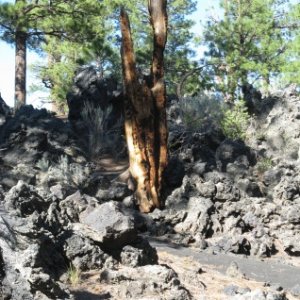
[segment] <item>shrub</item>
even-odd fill
[[[222,118],[223,114],[223,102],[219,98],[215,96],[202,93],[196,97],[188,97],[182,98],[179,103],[180,109],[180,116],[184,126],[188,130],[193,131],[204,130],[210,127],[219,127],[219,123]]]
[[[69,283],[73,286],[75,286],[79,283],[81,278],[81,274],[80,270],[75,267],[71,264],[70,263],[69,269],[68,267],[67,274]]]
[[[42,184],[49,183],[49,182],[54,183],[60,183],[74,186],[78,188],[84,188],[86,184],[90,174],[90,170],[87,166],[83,166],[77,163],[69,163],[68,156],[62,155],[59,159],[57,163],[53,162],[51,163],[47,160],[43,159],[39,160],[36,165],[41,171],[40,177],[39,177]]]
[[[261,158],[258,162],[256,166],[259,173],[263,173],[268,170],[272,168],[273,166],[273,162],[271,158],[265,157],[266,158]]]
[[[43,172],[47,172],[50,166],[50,163],[48,159],[47,161],[47,159],[43,157],[44,158],[42,158],[36,163],[36,167],[42,171]]]
[[[245,101],[241,100],[237,101],[232,109],[228,108],[224,110],[224,116],[221,122],[221,128],[225,136],[234,140],[240,139],[243,140],[246,138],[246,131],[249,124],[250,118],[249,113],[248,115],[246,104],[245,106]]]
[[[102,110],[100,107],[96,107],[88,102],[85,102],[84,108],[81,114],[84,124],[87,128],[88,132],[88,141],[87,143],[89,154],[92,159],[95,159],[106,151],[114,154],[114,151],[117,151],[117,147],[116,147],[118,143],[117,139],[121,136],[122,120],[120,120],[111,128],[107,129],[106,125],[108,117],[112,110],[112,107],[110,106],[106,109]]]
[[[99,107],[96,107],[88,102],[85,102],[83,110],[81,114],[83,119],[84,123],[88,130],[88,145],[89,153],[91,157],[97,156],[103,149],[105,141],[105,121],[107,117],[111,110],[110,106],[107,110],[103,110]]]

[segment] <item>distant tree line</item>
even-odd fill
[[[121,40],[118,16],[120,7],[124,6],[130,12],[132,33],[135,44],[136,58],[140,68],[146,70],[148,66],[152,53],[151,27],[148,21],[147,1],[123,1],[117,0],[113,1],[83,0],[68,1],[56,0],[16,0],[15,3],[3,2],[0,6],[0,38],[8,43],[15,44],[16,53],[15,92],[15,107],[26,103],[26,49],[34,50],[46,57],[46,63],[34,66],[34,68],[44,87],[49,88],[51,100],[59,106],[64,106],[66,102],[66,93],[70,88],[75,71],[81,66],[88,65],[94,65],[97,70],[99,77],[111,76],[120,79],[122,74],[121,67],[120,46]],[[196,63],[190,60],[193,54],[189,44],[194,38],[190,31],[193,22],[187,18],[196,8],[196,1],[180,0],[173,0],[168,3],[169,27],[169,38],[166,50],[166,65],[168,70],[166,80],[173,91],[180,75],[189,69],[195,67]]]
[[[205,88],[221,93],[229,102],[242,96],[242,86],[252,83],[267,90],[271,79],[276,79],[286,83],[293,82],[300,83],[299,53],[300,41],[300,4],[287,0],[220,0],[220,5],[223,15],[218,18],[210,17],[208,22],[204,25],[204,32],[200,40],[191,31],[194,22],[189,18],[196,9],[197,1],[179,0],[168,0],[168,7],[168,41],[165,52],[166,82],[169,93],[195,94]],[[121,5],[127,8],[131,18],[131,24],[137,62],[142,71],[147,70],[152,49],[151,28],[148,21],[147,0],[139,1],[77,0],[73,1],[53,0],[15,0],[15,3],[5,2],[0,5],[0,39],[15,45],[16,53],[15,91],[15,107],[26,103],[26,49],[35,50],[46,57],[46,63],[36,65],[34,69],[44,87],[49,88],[51,100],[59,106],[65,106],[66,92],[70,89],[76,68],[85,65],[94,65],[100,77],[111,76],[121,80],[120,34],[118,14]],[[204,57],[199,62],[194,59],[195,50],[201,46],[205,46],[206,50]]]
[[[279,80],[287,84],[291,82],[300,83],[300,71],[299,67],[300,55],[299,49],[300,45],[300,4],[292,4],[286,0],[220,0],[220,4],[224,14],[222,18],[218,19],[210,18],[205,27],[203,38],[203,43],[208,49],[202,64],[209,66],[205,69],[207,78],[203,83],[213,88],[224,95],[225,99],[231,102],[243,96],[241,92],[248,84],[254,84],[267,91],[271,80]]]

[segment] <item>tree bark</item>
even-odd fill
[[[151,79],[146,81],[145,78],[139,80],[139,75],[137,71],[128,15],[123,8],[121,9],[120,20],[122,36],[122,50],[121,48],[124,87],[126,98],[124,105],[125,109],[125,130],[128,149],[131,175],[135,180],[137,185],[135,194],[139,207],[142,212],[148,212],[163,205],[162,193],[163,177],[163,173],[166,167],[168,160],[167,142],[168,134],[166,118],[166,94],[164,78],[163,56],[167,35],[167,25],[166,0],[149,0],[149,6],[150,20],[153,29],[154,39],[153,57],[151,71]]]
[[[21,31],[16,31],[15,38],[15,109],[17,109],[26,104],[26,68],[27,70],[26,61],[26,33],[25,33]]]
[[[22,28],[22,24],[19,23],[19,19],[23,17],[18,15],[16,17],[17,23],[15,31],[15,104],[14,102],[15,109],[19,109],[21,106],[26,104],[26,72],[27,68],[26,53],[26,45],[27,35]],[[21,3],[25,4],[26,0],[15,0],[15,4]]]

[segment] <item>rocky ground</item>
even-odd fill
[[[0,299],[173,299],[300,299],[300,156],[300,97],[294,90],[286,90],[262,101],[256,110],[257,116],[253,117],[246,142],[228,140],[213,126],[197,132],[187,132],[182,126],[175,101],[168,109],[170,117],[170,144],[171,160],[166,174],[167,184],[165,209],[142,215],[136,209],[133,196],[133,185],[126,174],[126,156],[120,155],[104,159],[102,154],[96,159],[91,159],[87,143],[83,143],[84,138],[75,130],[74,121],[61,120],[44,110],[36,110],[29,106],[21,108],[14,116],[1,101],[0,146]],[[259,269],[252,274],[246,262],[265,262],[271,267],[270,277],[259,277]],[[291,272],[295,280],[290,285],[285,282],[287,274]],[[164,247],[156,243],[154,239],[163,241]],[[121,150],[122,140],[120,135],[118,142]],[[209,263],[205,261],[205,257],[210,258]]]

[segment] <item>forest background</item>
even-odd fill
[[[167,54],[172,62],[174,69],[166,67],[170,77],[169,82],[173,81],[173,86],[168,85],[168,91],[173,92],[183,76],[193,70],[198,70],[191,78],[190,83],[186,85],[186,95],[193,95],[207,88],[222,93],[225,98],[240,98],[242,85],[246,83],[254,83],[261,89],[265,82],[268,86],[275,79],[278,86],[294,82],[299,83],[299,27],[299,0],[271,0],[265,1],[253,0],[249,7],[249,1],[230,1],[226,0],[202,1],[194,1],[174,0],[169,2],[169,8],[172,20],[169,42],[170,48]],[[90,48],[78,49],[86,56],[81,58],[69,69],[62,65],[62,61],[70,63],[70,56],[81,56],[77,53],[69,53],[72,46],[62,42],[56,51],[51,43],[58,45],[61,38],[42,44],[34,44],[27,48],[27,103],[37,106],[45,105],[49,97],[59,102],[63,101],[65,93],[69,87],[73,72],[77,67],[95,62],[97,43],[102,42],[100,37]],[[5,27],[1,26],[0,57],[0,91],[2,96],[9,105],[14,106],[14,44]],[[114,31],[115,42],[111,37],[98,47],[104,56],[109,57],[110,62],[117,61],[118,50],[115,46],[112,52],[109,43],[116,44],[118,32]],[[49,52],[52,60],[60,51],[59,68],[45,75],[43,69],[49,69]],[[68,79],[62,88],[63,83],[60,77],[61,87],[53,83],[57,79],[57,73]],[[2,26],[7,21],[5,7],[0,14]],[[141,48],[139,59],[141,63],[149,51]],[[138,29],[137,13],[132,12],[133,25]],[[104,63],[106,70],[114,67],[109,63]],[[1,6],[8,2],[13,4],[13,1],[0,1]],[[46,79],[48,87],[40,83]],[[99,36],[110,36],[98,31]],[[136,39],[135,43],[140,43],[139,47],[142,43]],[[111,31],[115,28],[107,26]],[[176,17],[173,11],[178,11]],[[92,26],[97,27],[96,23]]]

